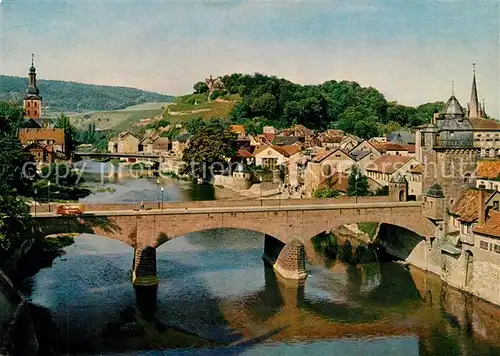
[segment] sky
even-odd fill
[[[409,105],[449,99],[453,80],[455,94],[464,107],[469,100],[472,76],[472,63],[476,63],[479,99],[486,101],[486,112],[500,119],[500,5],[498,0],[478,1],[411,1],[327,1],[291,0],[287,1],[211,0],[162,1],[158,0],[78,0],[0,0],[0,74],[26,76],[31,63],[31,53],[35,53],[35,64],[39,78],[65,80],[96,84],[128,86],[174,95],[191,93],[193,84],[211,75],[223,75],[237,72],[275,75],[302,84],[319,84],[328,80],[349,80],[377,88],[390,100]]]

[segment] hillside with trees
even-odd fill
[[[318,130],[337,128],[364,138],[373,137],[402,128],[416,126],[429,121],[435,111],[444,109],[444,102],[427,103],[414,108],[387,101],[383,94],[373,87],[362,87],[357,82],[331,80],[318,85],[299,85],[282,78],[259,74],[249,75],[237,73],[221,77],[224,88],[218,88],[209,93],[209,87],[203,82],[199,82],[194,85],[194,93],[189,97],[184,97],[185,102],[190,100],[199,104],[206,100],[225,100],[237,98],[237,102],[228,116],[233,123],[243,124],[250,133],[261,132],[263,126],[270,125],[280,128],[289,127],[295,124],[302,124],[310,128]]]
[[[432,117],[433,111],[444,109],[444,103],[440,102],[424,104],[417,107],[410,107],[387,101],[382,93],[371,87],[362,87],[357,82],[343,81],[339,82],[331,80],[319,85],[298,85],[281,78],[265,76],[260,74],[251,75],[233,74],[222,78],[227,91],[231,94],[239,94],[242,99],[235,107],[230,115],[232,120],[243,124],[253,131],[267,124],[279,127],[288,127],[295,124],[302,124],[310,128],[322,130],[329,128],[338,128],[364,138],[373,137],[403,127],[409,127],[419,125],[429,121]]]
[[[173,101],[174,97],[157,93],[140,90],[135,88],[95,85],[53,80],[42,80],[37,80],[37,85],[40,90],[40,94],[43,98],[44,105],[49,111],[79,112],[122,109],[134,105],[149,102],[169,102]],[[27,84],[27,78],[0,75],[0,100],[12,100],[16,102],[20,102],[24,95]]]

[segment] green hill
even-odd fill
[[[149,102],[169,102],[173,101],[174,97],[158,93],[150,92],[134,88],[86,84],[54,80],[42,80],[37,80],[37,85],[40,90],[46,112],[82,112],[123,109],[131,106]],[[27,78],[0,75],[0,100],[8,100],[21,101],[24,95],[25,89],[27,85]]]

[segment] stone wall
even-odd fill
[[[285,206],[280,209],[260,209],[251,211],[231,212],[216,211],[208,213],[190,210],[165,213],[128,213],[105,216],[85,216],[81,218],[71,217],[48,217],[38,218],[42,233],[46,235],[57,233],[91,233],[119,240],[134,247],[149,246],[155,247],[167,240],[194,232],[218,228],[237,228],[260,232],[273,236],[284,243],[288,243],[295,239],[306,241],[320,233],[351,223],[366,222],[384,223],[403,227],[424,236],[432,236],[434,229],[432,224],[421,216],[421,208],[419,204],[410,203],[403,206],[388,206],[382,205],[371,208],[359,209],[355,206],[327,209],[311,209],[305,210],[295,209],[287,210]]]
[[[304,245],[301,241],[297,240],[293,240],[288,244],[284,246],[277,259],[275,264],[273,266],[276,272],[280,274],[283,278],[287,279],[298,280],[304,280],[307,276],[305,269],[305,252]]]

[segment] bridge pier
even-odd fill
[[[134,252],[134,256],[132,276],[132,282],[135,287],[153,287],[158,285],[158,281],[156,263],[156,249],[150,246],[140,247],[135,248]]]
[[[287,244],[283,244],[282,242],[271,236],[266,234],[264,244],[264,253],[263,257],[264,261],[271,265],[276,272],[284,279],[302,281],[307,277],[305,270],[305,251],[304,244],[300,241],[296,239]]]

